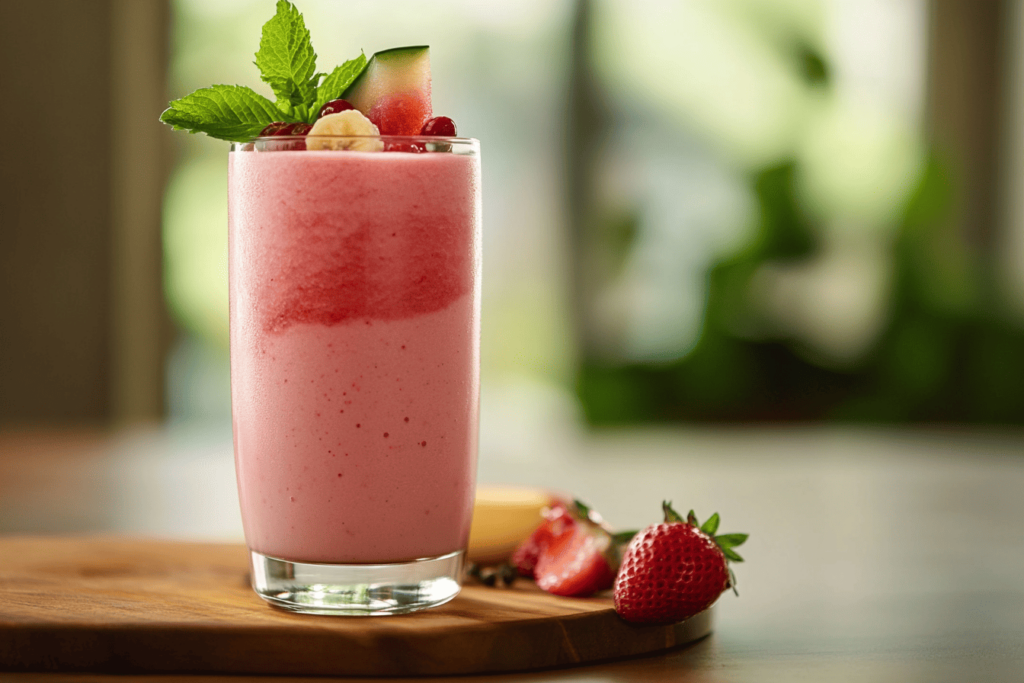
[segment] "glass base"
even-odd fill
[[[252,587],[258,595],[273,605],[292,611],[311,614],[365,616],[400,614],[418,611],[443,604],[454,598],[460,591],[463,563],[463,551],[457,551],[446,555],[403,563],[371,565],[367,564],[345,565],[293,562],[270,557],[251,551]]]

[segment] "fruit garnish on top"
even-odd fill
[[[429,46],[417,46],[391,49],[374,54],[363,71],[346,90],[342,97],[367,116],[383,135],[395,135],[414,136],[420,134],[424,125],[432,117]]]
[[[264,25],[255,63],[263,80],[274,93],[274,102],[245,86],[218,85],[202,88],[172,102],[159,119],[173,128],[235,142],[248,142],[258,137],[313,137],[273,147],[277,149],[330,149],[426,151],[422,144],[407,144],[387,147],[378,142],[317,140],[316,136],[456,136],[455,122],[446,117],[432,117],[429,48],[425,46],[395,48],[376,53],[368,60],[361,54],[327,73],[316,71],[316,56],[302,14],[288,0],[278,0],[275,15]]]

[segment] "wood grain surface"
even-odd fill
[[[468,585],[454,601],[439,608],[410,615],[372,618],[297,615],[269,607],[248,586],[246,549],[241,545],[183,543],[102,538],[0,537],[0,671],[44,671],[405,676],[520,671],[602,661],[665,650],[700,639],[711,631],[711,611],[677,625],[636,627],[617,618],[608,597],[580,599],[559,598],[539,591],[530,581],[520,581],[507,590]]]

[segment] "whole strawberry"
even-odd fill
[[[710,607],[724,591],[731,587],[735,590],[735,578],[728,565],[729,561],[744,561],[733,549],[747,540],[747,534],[731,534],[715,536],[720,521],[717,512],[700,527],[692,510],[685,520],[672,509],[670,503],[663,502],[665,521],[648,527],[636,535],[626,549],[613,591],[615,610],[624,620],[636,623],[670,623],[684,620]]]

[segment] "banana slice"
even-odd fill
[[[357,110],[353,109],[323,116],[315,122],[306,139],[306,149],[311,150],[347,150],[377,152],[383,150],[383,142],[377,138],[363,137],[351,137],[345,138],[317,136],[379,136],[379,130],[367,117]]]
[[[542,489],[483,485],[477,488],[467,558],[479,564],[495,564],[508,560],[515,548],[544,522],[543,510],[559,502],[559,497],[552,492]]]

